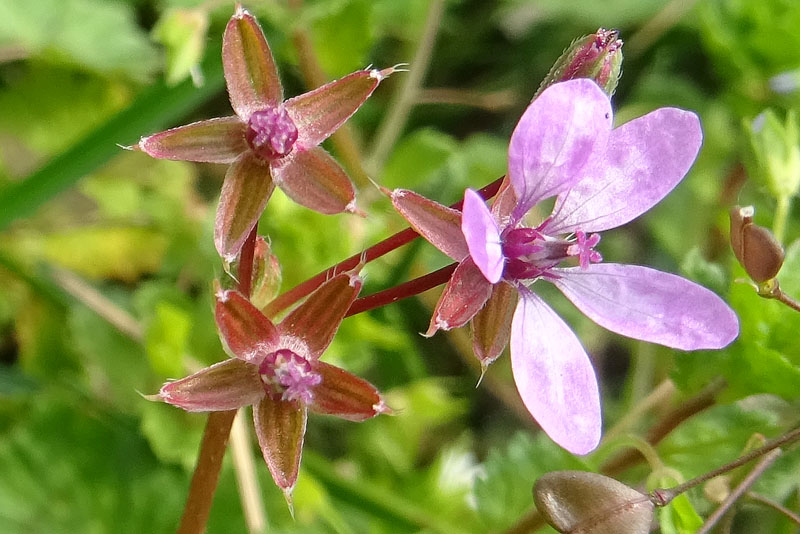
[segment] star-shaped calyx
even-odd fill
[[[385,78],[398,69],[394,68],[361,70],[302,95],[285,100],[273,57],[262,30],[253,16],[239,6],[227,25],[223,38],[222,57],[227,89],[235,115],[197,122],[144,137],[133,147],[157,158],[231,164],[225,177],[217,213],[214,240],[219,253],[228,263],[235,259],[247,235],[257,222],[276,185],[298,203],[325,214],[357,211],[353,186],[343,169],[319,144],[336,131],[365,101]]]
[[[224,411],[252,405],[255,428],[265,461],[275,482],[289,498],[298,476],[308,412],[333,415],[353,421],[362,421],[390,411],[376,388],[366,381],[336,366],[320,361],[320,357],[330,344],[346,313],[362,287],[363,280],[352,271],[336,275],[310,295],[307,300],[276,325],[239,292],[229,290],[216,292],[215,318],[223,345],[233,357],[204,369],[188,377],[165,384],[157,395],[158,399],[189,411]]]

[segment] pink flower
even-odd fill
[[[275,482],[289,498],[296,481],[300,464],[308,410],[318,413],[335,415],[348,420],[361,421],[390,411],[373,385],[344,370],[318,360],[331,342],[347,311],[362,287],[362,279],[353,273],[341,273],[322,285],[276,326],[243,296],[236,291],[218,291],[215,318],[224,345],[233,358],[213,365],[185,378],[164,384],[157,398],[188,411],[224,411],[252,405],[256,433],[265,460]]]
[[[236,257],[247,235],[258,220],[276,185],[295,201],[320,213],[356,212],[354,187],[342,168],[319,144],[331,135],[362,105],[383,79],[395,72],[395,68],[361,70],[307,93],[284,101],[282,88],[271,52],[263,33],[255,18],[239,6],[226,27],[223,39],[222,56],[226,82],[235,116],[200,121],[145,137],[134,147],[156,158],[231,164],[224,181],[215,225],[215,245],[220,255],[229,263]]]
[[[675,187],[692,165],[703,139],[698,118],[692,112],[664,107],[612,130],[611,102],[593,81],[580,78],[550,86],[528,107],[510,139],[508,177],[490,210],[475,191],[465,191],[463,214],[402,189],[391,193],[394,205],[420,234],[459,263],[437,305],[427,335],[472,323],[475,352],[485,367],[499,356],[509,340],[515,383],[526,407],[552,439],[572,453],[585,454],[596,448],[602,431],[598,389],[591,362],[571,329],[529,287],[542,280],[554,284],[571,302],[596,323],[619,334],[683,350],[712,349],[727,346],[738,334],[738,321],[732,310],[711,291],[680,277],[640,266],[605,263],[595,249],[601,237],[593,233],[623,225],[651,208]],[[531,229],[523,221],[534,205],[555,195],[553,214]]]

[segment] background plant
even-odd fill
[[[576,468],[600,470],[640,486],[649,474],[685,480],[740,455],[755,432],[772,437],[797,423],[800,359],[796,336],[800,315],[777,302],[759,299],[729,252],[727,211],[734,203],[755,205],[756,223],[781,230],[787,258],[778,277],[786,294],[800,296],[798,222],[790,197],[759,164],[778,145],[751,140],[752,119],[768,107],[781,125],[790,125],[799,94],[791,83],[800,67],[800,8],[793,2],[698,1],[526,2],[341,0],[312,2],[250,2],[272,45],[288,94],[296,94],[367,65],[411,64],[411,72],[390,78],[350,121],[346,132],[325,144],[350,172],[369,218],[320,216],[276,193],[260,226],[284,266],[284,290],[405,226],[365,179],[371,175],[387,188],[410,187],[447,204],[503,174],[510,131],[556,58],[573,39],[602,27],[618,28],[625,43],[625,68],[614,102],[619,122],[667,104],[697,111],[706,133],[699,160],[683,184],[646,217],[603,239],[603,253],[622,261],[647,264],[685,275],[727,296],[743,324],[739,341],[723,352],[681,353],[608,335],[555,298],[549,300],[577,331],[601,376],[607,445],[586,459],[570,456],[538,432],[516,398],[506,357],[493,366],[480,388],[466,331],[422,341],[435,293],[346,319],[328,354],[339,364],[377,384],[400,414],[355,426],[322,416],[309,426],[303,470],[295,492],[296,521],[290,519],[282,497],[260,463],[247,467],[252,439],[226,460],[208,532],[257,531],[261,517],[283,532],[445,532],[526,531],[533,480],[548,470]],[[154,392],[164,380],[223,358],[213,324],[211,279],[221,271],[213,243],[213,215],[223,170],[213,166],[157,161],[118,149],[157,129],[229,113],[219,65],[219,36],[233,8],[229,2],[69,0],[0,1],[0,315],[0,530],[10,532],[171,532],[179,519],[205,418],[143,401],[136,391]],[[420,242],[367,266],[365,295],[443,265],[442,255]],[[797,509],[798,453],[789,450],[760,479],[753,491]],[[662,532],[689,531],[714,508],[715,493],[695,491],[684,504],[660,511]],[[742,532],[791,532],[791,524],[770,509],[744,506],[735,523]],[[661,462],[645,464],[631,443]],[[785,165],[783,180],[796,179],[797,170]],[[251,501],[255,476],[261,497]]]

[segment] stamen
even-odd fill
[[[282,105],[278,107],[257,111],[252,114],[248,121],[248,128],[245,135],[247,142],[258,157],[266,161],[278,159],[288,154],[292,149],[298,137],[298,130]]]
[[[541,251],[544,247],[540,244],[543,239],[543,235],[537,229],[531,228],[517,228],[510,231],[504,236],[503,243],[503,253],[506,258],[519,258]]]

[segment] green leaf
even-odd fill
[[[531,438],[529,433],[518,432],[512,436],[504,449],[492,449],[483,465],[485,475],[477,478],[473,490],[478,512],[485,525],[490,526],[494,532],[503,530],[511,526],[519,517],[533,506],[532,488],[537,478],[548,472],[558,470],[585,470],[585,465],[578,459],[557,446],[542,432]]]
[[[122,111],[94,130],[23,180],[0,190],[0,231],[15,220],[29,215],[44,202],[72,185],[85,175],[93,171],[119,152],[119,147],[114,143],[131,143],[140,136],[171,125],[188,112],[220,91],[224,83],[219,52],[220,46],[211,46],[203,67],[206,77],[206,83],[198,89],[188,81],[171,88],[161,83],[157,83],[141,93],[130,107]]]
[[[0,108],[4,110],[0,117],[0,129],[7,138],[3,140],[3,160],[14,177],[27,173],[44,158],[48,158],[67,148],[122,108],[130,98],[129,91],[119,83],[88,75],[78,76],[71,70],[32,65],[0,90]],[[18,144],[12,144],[11,138]]]
[[[123,74],[140,81],[147,80],[157,66],[157,56],[155,50],[137,23],[132,8],[123,3],[98,0],[38,0],[34,2],[22,2],[8,1],[0,3],[0,43],[21,46],[33,54],[41,56],[55,63],[76,65],[105,74]]]
[[[782,304],[759,297],[748,285],[738,284],[732,291],[731,302],[740,317],[741,329],[740,340],[733,348],[731,375],[727,378],[740,389],[742,394],[763,392],[777,394],[789,399],[795,398],[800,390],[800,354],[797,350],[797,333],[800,328],[800,314]],[[782,288],[787,294],[795,296],[800,295],[800,240],[787,249],[784,264],[778,276]]]
[[[194,466],[202,436],[207,414],[191,414],[173,406],[159,402],[152,402],[141,399],[140,412],[141,418],[140,429],[142,434],[147,440],[154,454],[163,462],[169,464],[178,464],[188,471]],[[251,423],[248,415],[248,425]],[[258,467],[263,467],[259,462]]]
[[[0,366],[0,399],[16,396],[24,396],[29,395],[37,391],[40,386],[37,382],[21,372],[16,368],[12,367]]]
[[[87,308],[75,307],[70,310],[67,325],[76,349],[80,353],[81,361],[90,380],[90,385],[95,396],[105,399],[124,410],[135,410],[143,401],[137,391],[150,391],[157,383],[150,373],[146,355],[142,347],[121,333]]]
[[[41,532],[65,533],[69,532],[134,534],[143,532],[164,533],[173,531],[180,516],[188,477],[174,470],[164,469],[157,464],[146,442],[137,434],[135,424],[128,418],[111,415],[98,403],[85,404],[85,399],[72,397],[60,398],[50,389],[27,407],[14,426],[0,436],[0,468],[4,474],[0,481],[0,531],[10,534]]]
[[[44,258],[93,279],[111,278],[126,281],[134,281],[144,274],[150,274],[158,271],[167,243],[166,238],[162,235],[146,228],[126,227],[87,227],[51,234],[44,237],[43,250]]]
[[[152,369],[158,374],[173,378],[181,376],[184,372],[183,359],[191,326],[191,319],[185,311],[166,302],[161,302],[156,306],[155,316],[148,326],[145,336],[145,346]]]
[[[463,401],[452,396],[441,379],[427,378],[384,393],[387,405],[405,416],[401,417],[379,417],[370,423],[371,432],[364,426],[350,429],[360,447],[370,454],[379,457],[383,465],[397,473],[406,474],[412,473],[424,443],[432,428],[451,421],[457,416],[463,413],[466,405]]]
[[[152,31],[153,38],[166,47],[166,79],[168,84],[173,85],[183,80],[191,75],[195,82],[201,81],[201,75],[198,68],[204,53],[206,37],[208,26],[208,12],[202,9],[168,9],[163,14]]]
[[[752,435],[758,433],[768,437],[774,436],[785,429],[793,420],[794,416],[789,405],[776,397],[767,395],[759,395],[747,398],[730,405],[718,405],[706,410],[684,422],[664,439],[658,446],[658,451],[664,463],[679,471],[685,479],[692,478],[737,458]]]
[[[314,17],[312,24],[313,31],[314,51],[325,72],[333,77],[338,78],[355,70],[366,67],[368,54],[376,34],[372,14],[372,2],[368,0],[345,0],[316,4],[314,12],[305,13]]]
[[[694,508],[686,493],[683,493],[675,498],[666,506],[658,509],[659,523],[663,534],[693,534],[703,525],[703,520]],[[657,488],[668,488],[673,487],[684,481],[679,476],[675,476],[674,470],[667,468],[654,472],[648,479],[647,487],[651,490]]]
[[[435,181],[436,175],[444,171],[449,158],[456,151],[457,145],[456,141],[450,136],[432,129],[422,129],[408,135],[398,144],[388,161],[381,177],[381,184],[388,188],[406,188],[413,189],[426,182]]]

